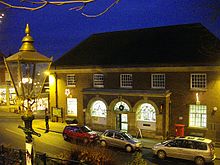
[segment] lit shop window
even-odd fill
[[[152,74],[151,77],[151,87],[153,88],[160,89],[164,89],[165,87],[165,74]]]
[[[126,103],[122,101],[118,102],[117,102],[114,108],[115,111],[130,111],[130,109],[127,103]]]
[[[133,83],[132,74],[121,74],[120,77],[120,87],[123,88],[132,88],[133,87]]]
[[[68,87],[75,87],[76,85],[76,79],[75,74],[68,74],[66,77],[66,82]]]
[[[77,116],[77,98],[67,98],[67,115],[70,115]]]
[[[7,103],[6,98],[6,88],[0,88],[0,105],[6,105],[6,101]]]
[[[190,77],[190,86],[191,84],[190,88],[193,89],[199,89],[197,90],[201,89],[199,90],[204,89],[206,89],[207,81],[207,75],[204,73],[198,73],[194,74],[191,74]]]
[[[96,88],[104,88],[104,75],[102,74],[94,74],[93,77],[93,87]]]
[[[48,109],[48,98],[46,97],[44,98],[39,98],[34,100],[36,101],[31,100],[33,101],[30,101],[30,105],[31,104],[33,103],[32,108],[33,111],[37,111],[41,110],[44,111],[47,107]],[[24,101],[24,106],[27,107],[27,100]]]
[[[17,96],[15,90],[15,88],[9,88],[9,99],[10,105],[12,105],[16,104],[16,100]]]
[[[207,126],[207,106],[205,105],[190,105],[189,108],[189,126],[191,127],[195,127],[206,128]]]
[[[156,111],[154,107],[150,104],[149,103],[145,103],[141,105],[137,111],[136,116],[137,114],[137,120],[139,121],[143,121],[156,122]]]
[[[100,117],[106,117],[107,108],[104,102],[100,100],[98,100],[94,102],[93,103],[91,107],[91,116]]]

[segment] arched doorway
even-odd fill
[[[128,130],[128,113],[130,110],[130,108],[128,104],[124,101],[119,101],[115,104],[114,109],[115,113],[116,111],[116,129],[118,130],[122,130],[127,132]]]

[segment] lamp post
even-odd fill
[[[39,97],[41,92],[47,75],[44,73],[49,70],[49,68],[52,62],[52,58],[49,58],[41,54],[36,51],[33,45],[34,40],[30,35],[30,29],[28,23],[25,30],[26,35],[22,41],[22,45],[18,52],[4,59],[5,64],[8,71],[14,87],[17,95],[22,102],[22,104],[24,111],[21,118],[24,122],[25,127],[19,126],[24,132],[26,136],[26,164],[29,165],[33,163],[33,140],[32,135],[41,136],[33,130],[32,125],[32,121],[34,120],[34,116],[32,110],[32,106],[35,102],[35,99]]]

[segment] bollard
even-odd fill
[[[42,156],[43,162],[44,165],[48,164],[47,163],[47,157],[45,152]]]

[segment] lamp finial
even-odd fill
[[[29,24],[26,24],[25,33],[28,35],[30,35],[30,31]]]
[[[18,50],[23,51],[36,51],[33,45],[34,40],[33,39],[30,35],[30,29],[29,24],[26,24],[25,32],[26,36],[22,39],[22,43],[23,43],[20,49]]]

